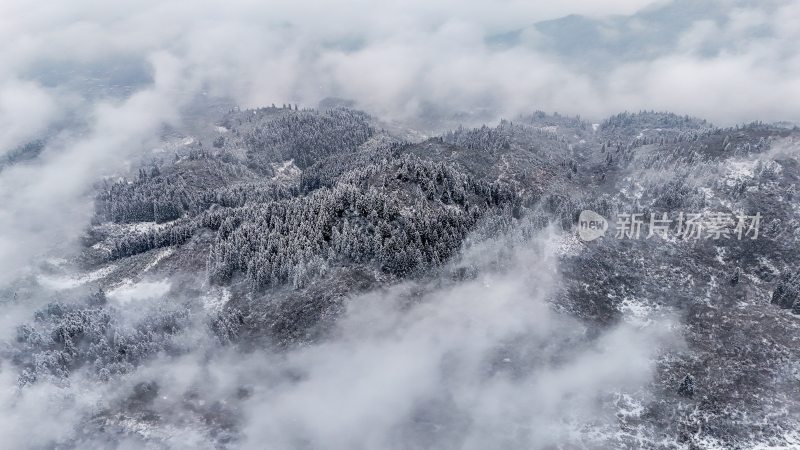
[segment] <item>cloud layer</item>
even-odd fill
[[[17,391],[15,374],[10,366],[0,370],[0,408],[7,419],[0,426],[8,443],[14,447],[45,446],[57,440],[88,448],[105,447],[141,448],[147,440],[162,441],[171,448],[212,448],[208,427],[222,434],[227,423],[234,423],[236,448],[263,448],[265,443],[278,448],[376,449],[411,448],[542,448],[557,445],[597,448],[619,447],[618,422],[625,409],[646,403],[656,360],[680,343],[669,316],[654,315],[647,327],[620,324],[594,336],[579,320],[555,312],[548,302],[559,288],[557,247],[562,237],[549,230],[532,239],[501,238],[476,244],[465,251],[458,264],[475,269],[477,278],[452,284],[446,277],[431,284],[405,283],[349,299],[346,311],[325,340],[278,351],[258,346],[246,352],[218,344],[201,315],[177,339],[186,352],[158,357],[108,384],[76,371],[63,387],[41,382]],[[176,306],[173,296],[147,298],[119,305],[115,320],[130,320],[151,310]],[[157,394],[147,401],[148,418],[113,414],[144,383],[156,386]],[[26,433],[36,420],[49,424],[32,437]],[[103,432],[93,428],[103,423]]]
[[[613,446],[601,430],[616,427],[615,409],[610,407],[608,394],[641,396],[651,378],[656,356],[672,342],[666,319],[644,329],[619,325],[596,340],[588,338],[585,327],[574,319],[554,313],[546,301],[558,284],[556,255],[552,252],[560,237],[545,233],[539,240],[515,245],[524,249],[503,255],[513,270],[498,274],[484,271],[506,242],[487,242],[467,253],[465,264],[482,269],[480,278],[456,286],[437,289],[415,300],[411,294],[415,286],[401,286],[386,292],[377,292],[352,300],[332,340],[289,353],[286,358],[259,367],[246,378],[256,388],[247,403],[246,448],[257,448],[265,441],[282,448],[323,447],[334,449],[363,448],[525,448],[564,445]],[[280,380],[264,386],[262,379]]]
[[[40,159],[0,171],[0,227],[7,231],[0,238],[0,273],[10,273],[55,242],[63,242],[85,223],[88,207],[85,195],[97,176],[118,171],[128,156],[141,152],[163,122],[178,122],[180,109],[200,93],[227,98],[245,106],[290,102],[310,106],[327,97],[346,97],[378,117],[434,126],[436,119],[458,114],[489,121],[539,109],[581,115],[596,120],[621,110],[662,109],[702,116],[722,125],[754,120],[800,120],[800,52],[798,48],[800,5],[785,0],[753,4],[721,0],[700,13],[692,9],[678,20],[664,12],[683,8],[681,1],[609,1],[525,2],[389,1],[296,2],[285,0],[262,3],[249,0],[187,2],[182,0],[105,2],[80,0],[58,3],[12,0],[0,4],[0,61],[0,156],[43,134],[50,138]],[[592,54],[559,54],[547,33],[535,25],[575,14],[585,16],[586,23],[602,31],[602,45],[610,46],[624,37],[627,57],[594,66],[580,63]],[[625,37],[644,36],[655,23],[668,18],[681,31],[654,50],[648,40]],[[580,49],[581,29],[574,36]],[[515,40],[502,39],[509,32]]]

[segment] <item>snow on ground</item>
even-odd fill
[[[652,324],[655,315],[659,308],[655,305],[640,301],[633,297],[629,297],[625,296],[620,302],[618,307],[623,316],[624,321],[632,325],[642,327]]]
[[[210,289],[207,294],[202,297],[201,300],[204,308],[208,311],[220,311],[231,298],[231,294],[230,290],[224,287],[217,287],[215,286]]]
[[[626,393],[618,393],[616,402],[615,403],[617,407],[617,415],[626,418],[639,418],[645,411],[645,407],[642,401]]]
[[[134,232],[135,233],[144,233],[150,231],[158,231],[166,228],[176,221],[160,223],[152,222],[140,222],[124,224],[120,224],[112,222],[106,222],[96,227],[100,230],[107,231],[115,235]]]
[[[639,181],[635,180],[631,177],[626,177],[623,181],[627,184],[619,190],[620,195],[627,199],[632,200],[639,200],[643,197],[644,189],[642,185]]]
[[[726,164],[726,172],[724,176],[726,185],[730,186],[734,186],[736,183],[754,178],[755,174],[755,168],[759,160],[755,159],[749,160],[729,160]]]
[[[194,137],[189,136],[181,138],[177,139],[173,138],[162,142],[161,146],[152,149],[152,153],[162,153],[169,152],[173,151],[182,147],[187,147],[195,143],[196,141]]]
[[[702,299],[708,307],[714,307],[714,301],[715,293],[719,287],[719,283],[715,275],[709,275],[708,287],[705,294],[705,295]]]
[[[560,256],[567,256],[579,254],[583,248],[582,241],[578,237],[576,233],[566,233],[561,235],[560,239],[555,248],[555,253]]]
[[[704,194],[707,199],[710,199],[715,198],[714,190],[709,187],[699,187],[699,191]]]
[[[297,179],[301,174],[301,170],[294,164],[294,160],[293,159],[278,163],[272,163],[271,165],[276,175],[271,179],[280,181],[281,180],[289,181]]]
[[[87,283],[101,279],[112,273],[116,269],[116,265],[112,265],[84,274],[77,274],[61,276],[40,275],[37,277],[39,282],[43,285],[52,289],[59,290],[69,289],[77,287]]]
[[[725,265],[726,263],[724,260],[725,257],[727,252],[727,248],[723,247],[715,246],[715,249],[717,254],[715,258],[721,265]]]
[[[728,448],[723,442],[707,434],[705,434],[694,439],[692,443],[698,448],[706,450],[724,450]]]
[[[91,247],[92,249],[99,250],[105,252],[109,254],[111,253],[113,249],[110,243],[103,241],[95,243]]]
[[[158,252],[152,261],[143,269],[143,273],[147,272],[153,268],[158,264],[164,259],[172,255],[176,250],[172,247],[168,247]]]

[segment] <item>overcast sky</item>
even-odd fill
[[[73,0],[57,2],[38,0],[3,0],[0,11],[0,157],[32,139],[48,136],[47,147],[35,161],[0,170],[0,226],[7,231],[0,235],[0,271],[7,272],[55,238],[58,243],[84,226],[91,207],[77,202],[99,175],[116,171],[127,157],[147,149],[162,123],[179,123],[181,107],[201,93],[231,99],[245,107],[290,102],[312,107],[327,96],[352,99],[357,106],[384,119],[408,120],[468,114],[490,121],[536,110],[557,111],[596,120],[623,110],[656,109],[700,116],[721,125],[757,120],[800,120],[800,4],[792,1],[576,0],[553,2],[514,1],[472,2],[415,0],[365,1],[228,0],[224,2],[169,0]]]

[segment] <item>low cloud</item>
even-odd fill
[[[247,403],[249,425],[245,430],[247,448],[257,448],[265,441],[282,448],[321,447],[336,449],[359,448],[485,448],[499,445],[508,449],[584,443],[602,446],[603,429],[616,427],[612,397],[620,394],[640,395],[651,378],[655,357],[672,342],[666,319],[645,329],[622,325],[593,341],[581,323],[553,312],[546,299],[551,297],[558,283],[552,244],[559,238],[551,234],[508,256],[514,270],[500,273],[485,273],[471,282],[433,291],[417,299],[409,295],[415,286],[405,286],[360,297],[348,303],[348,314],[339,322],[334,339],[288,353],[287,358],[256,370],[249,378],[255,384],[254,395]],[[490,263],[485,257],[469,258],[464,262],[483,271]],[[293,374],[293,380],[262,385],[256,379],[281,379],[281,373]],[[484,245],[472,255],[492,255],[495,250]]]
[[[56,101],[44,90],[32,82],[13,81],[0,86],[0,123],[4,124],[0,130],[0,158],[5,153],[26,142],[38,138],[40,134],[46,131],[49,124],[55,119],[57,112]]]
[[[578,320],[557,312],[550,302],[557,297],[560,284],[556,251],[562,237],[549,230],[532,240],[500,238],[474,245],[457,261],[479,275],[465,282],[453,283],[446,277],[431,284],[406,283],[348,299],[347,310],[324,340],[275,351],[268,346],[242,351],[233,346],[218,346],[202,315],[193,316],[192,325],[175,338],[180,354],[161,355],[108,384],[87,376],[90,371],[77,371],[61,386],[39,382],[18,390],[13,369],[0,372],[0,410],[9,420],[4,425],[9,444],[20,446],[69,442],[86,447],[125,445],[138,449],[150,438],[176,448],[212,448],[204,422],[218,433],[229,433],[238,448],[262,448],[265,443],[278,448],[453,448],[480,449],[489,447],[524,448],[564,445],[604,448],[619,446],[615,439],[620,414],[646,405],[657,359],[680,344],[669,315],[653,315],[644,326],[623,323],[596,335]],[[128,322],[150,308],[161,308],[156,305],[115,310],[115,320]],[[49,423],[33,440],[17,430],[28,429],[35,420]],[[98,432],[92,427],[100,422],[109,433]],[[113,413],[120,408],[130,408],[128,415]]]
[[[74,243],[87,223],[92,212],[90,188],[101,174],[122,170],[128,157],[157,142],[158,130],[165,123],[178,121],[178,109],[184,100],[183,78],[178,75],[179,63],[171,56],[158,54],[151,59],[155,70],[154,84],[121,101],[102,101],[93,105],[85,119],[88,131],[70,130],[52,138],[40,156],[32,161],[7,167],[0,172],[0,201],[4,206],[0,213],[0,224],[4,231],[0,236],[0,282],[12,279],[23,267],[52,250],[63,251],[65,243]]]

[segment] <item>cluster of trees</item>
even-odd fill
[[[255,203],[266,203],[278,200],[290,198],[299,195],[300,191],[297,185],[282,183],[267,181],[255,181],[238,183],[205,193],[202,198],[202,204],[209,208],[212,205],[218,205],[224,207],[239,207]]]
[[[783,309],[791,309],[794,314],[800,314],[800,278],[797,274],[783,273],[773,293],[771,303]]]
[[[326,271],[331,264],[363,263],[373,265],[388,273],[402,275],[424,268],[440,265],[458,251],[464,238],[488,208],[501,208],[513,204],[516,198],[511,190],[502,184],[477,181],[448,164],[431,162],[411,155],[345,173],[333,188],[321,188],[306,196],[236,208],[215,208],[204,215],[203,225],[217,231],[217,238],[210,251],[208,263],[210,280],[219,283],[227,282],[237,273],[243,273],[257,288],[289,283],[300,287],[311,277]]]
[[[444,209],[433,215],[416,210],[404,215],[395,200],[373,188],[363,192],[351,186],[344,185],[330,190],[326,188],[310,196],[283,202],[238,209],[222,220],[216,241],[209,254],[209,275],[214,282],[226,282],[236,272],[245,273],[256,288],[290,283],[299,288],[311,277],[324,273],[332,263],[369,263],[395,275],[403,275],[421,266],[436,266],[451,256],[460,246],[460,242],[477,219],[478,209],[471,214],[459,209]]]
[[[194,201],[183,180],[179,178],[170,178],[154,177],[150,179],[140,177],[138,181],[132,183],[122,180],[109,185],[103,190],[98,193],[95,204],[97,222],[111,221],[116,223],[155,222],[162,223],[179,218],[190,208]]]
[[[186,218],[162,228],[150,229],[143,232],[130,231],[120,236],[114,237],[111,249],[110,259],[116,259],[141,253],[154,249],[183,244],[194,234],[197,229],[197,221]]]
[[[516,199],[516,193],[508,184],[477,179],[451,163],[440,161],[436,162],[411,154],[405,154],[398,157],[373,164],[342,174],[339,178],[339,182],[364,187],[376,185],[386,189],[397,190],[411,186],[418,187],[426,199],[447,204],[453,203],[468,207],[471,199],[474,205],[483,206],[498,205]]]
[[[182,244],[194,235],[203,219],[182,216],[174,219],[174,222],[158,227],[151,227],[142,232],[134,229],[113,237],[111,241],[109,258],[113,260],[145,252],[153,249]],[[253,182],[240,184],[205,193],[191,205],[193,209],[206,209],[214,205],[231,208],[254,204],[266,203],[289,198],[297,195],[297,188],[289,187],[279,184],[266,182],[260,183]],[[132,206],[137,203],[116,202],[116,205]]]
[[[586,124],[575,118],[555,116],[537,117],[529,120],[524,119],[517,122],[501,120],[496,128],[483,127],[469,130],[461,128],[447,133],[441,138],[442,142],[455,146],[468,149],[474,152],[463,152],[473,157],[478,153],[490,155],[490,159],[483,162],[483,164],[496,164],[498,158],[511,154],[535,154],[541,163],[549,164],[561,164],[569,161],[575,143],[571,143],[573,133],[585,133]],[[532,161],[528,160],[528,166]]]
[[[687,158],[704,161],[719,161],[734,156],[744,156],[754,153],[759,153],[769,148],[771,139],[776,136],[787,136],[790,130],[755,122],[741,126],[718,128],[704,120],[667,113],[640,112],[635,114],[629,113],[618,114],[605,120],[600,128],[604,149],[615,149],[629,152],[644,145],[658,145],[658,152],[648,157],[652,159],[659,159],[662,166],[668,167],[675,163],[680,164]],[[696,161],[688,161],[690,165]]]
[[[535,170],[530,173],[554,173],[553,169],[564,167],[567,177],[578,174],[579,161],[569,154],[569,139],[531,125],[554,124],[582,133],[589,129],[580,119],[538,114],[530,118],[531,124],[503,121],[495,128],[458,129],[428,143],[434,147],[446,144],[471,151],[455,153],[428,151],[429,147],[375,138],[367,147],[364,143],[375,135],[365,114],[338,108],[323,113],[278,108],[239,114],[249,122],[227,135],[247,149],[247,160],[265,168],[289,159],[304,170],[298,180],[273,179],[252,171],[222,148],[221,154],[200,153],[167,167],[141,171],[137,181],[112,183],[98,195],[97,218],[122,223],[149,221],[173,223],[143,232],[133,232],[113,238],[112,259],[185,242],[202,226],[218,232],[208,256],[209,277],[214,283],[226,283],[239,274],[258,288],[290,283],[298,287],[335,264],[370,264],[390,274],[402,275],[441,264],[458,251],[465,236],[476,228],[489,210],[502,217],[521,218],[524,208],[537,205],[538,211],[569,229],[584,204],[556,191],[523,200],[536,186],[519,187],[503,170],[529,170],[510,167],[517,162]],[[685,130],[679,136],[706,136],[699,141],[719,140],[723,147],[734,141],[733,134],[710,129],[706,122],[674,114],[624,113],[608,119],[602,126],[608,131],[648,126]],[[661,210],[703,205],[703,194],[686,182],[677,179],[648,186],[648,198]],[[651,142],[665,146],[669,137],[648,135],[625,142],[625,133],[599,135],[607,165],[631,163],[635,146]],[[665,164],[671,153],[687,168],[703,155],[691,149],[686,152],[656,152],[649,165]],[[485,169],[486,165],[498,164],[500,175]]]
[[[588,130],[590,124],[582,120],[580,116],[565,116],[558,113],[557,112],[551,115],[539,110],[530,115],[523,117],[522,120],[526,124],[538,127],[543,127],[554,126],[560,128],[566,128],[576,130]]]
[[[510,142],[507,136],[499,130],[485,126],[479,128],[467,129],[460,127],[456,130],[445,133],[442,137],[443,141],[449,144],[464,148],[471,150],[477,150],[495,154],[499,153],[510,148]]]
[[[140,169],[138,179],[131,181],[122,179],[112,183],[107,182],[99,189],[95,199],[95,223],[109,221],[117,223],[152,222],[162,223],[174,220],[187,215],[195,215],[212,205],[217,191],[227,189],[229,181],[246,177],[250,173],[240,162],[225,155],[216,156],[206,152],[192,152],[188,157],[162,169],[154,165],[149,170]]]
[[[177,172],[172,166],[169,177],[156,168],[141,172],[137,181],[114,183],[98,195],[98,218],[124,223],[139,221],[164,222],[163,217],[169,217],[174,222],[144,231],[131,231],[113,238],[110,257],[115,259],[185,242],[202,226],[218,231],[217,239],[209,254],[209,276],[215,282],[224,283],[238,273],[245,274],[256,287],[290,283],[299,286],[334,263],[370,263],[388,272],[400,274],[440,264],[457,251],[464,237],[475,225],[482,212],[491,208],[508,207],[509,213],[519,214],[520,202],[513,188],[506,183],[477,180],[452,163],[434,162],[402,151],[406,144],[393,143],[378,151],[350,153],[343,157],[326,158],[309,168],[298,185],[263,178],[238,182],[211,189],[196,172],[209,171],[216,175],[219,163],[211,154],[201,158],[203,170]],[[156,216],[161,199],[169,199],[181,212],[181,216]],[[357,158],[364,166],[350,163]]]
[[[674,131],[685,129],[708,129],[714,126],[705,120],[692,117],[685,115],[681,116],[673,113],[648,111],[641,111],[637,113],[624,112],[611,116],[603,121],[600,125],[600,129],[604,131],[619,132],[626,129],[636,130],[653,129],[668,129]]]
[[[333,109],[322,113],[307,111],[293,111],[254,126],[242,138],[250,163],[257,167],[265,167],[276,161],[293,160],[298,167],[304,168],[323,158],[332,154],[353,151],[375,134],[367,115],[356,111],[345,109]]]
[[[674,211],[681,210],[700,211],[706,206],[706,200],[705,195],[700,189],[685,178],[678,175],[665,181],[657,181],[652,183],[648,183],[644,193],[652,202],[652,209],[660,211]]]
[[[246,274],[256,287],[290,282],[298,286],[306,279],[325,270],[332,260],[339,262],[373,263],[389,272],[400,274],[443,262],[459,248],[460,242],[486,208],[507,207],[511,214],[519,215],[520,201],[513,187],[503,182],[490,182],[472,177],[461,167],[405,152],[411,144],[377,140],[374,148],[358,150],[374,133],[365,114],[340,108],[324,112],[284,110],[262,112],[250,128],[232,131],[230,137],[242,136],[249,162],[264,166],[291,159],[304,170],[298,183],[272,180],[254,173],[221,149],[222,155],[198,151],[168,167],[140,171],[139,179],[108,184],[97,196],[96,222],[174,222],[142,232],[133,231],[111,239],[111,259],[115,259],[187,241],[200,226],[220,231],[209,258],[209,275],[217,282],[227,281],[236,273]],[[457,130],[446,137],[461,146],[491,154],[509,147],[509,132],[515,126],[505,121],[500,129]]]
[[[353,170],[354,167],[365,167],[377,164],[385,164],[388,160],[399,157],[411,144],[391,141],[377,143],[373,148],[342,154],[336,154],[320,160],[303,170],[299,182],[301,191],[307,193],[322,187],[333,187],[339,181],[339,177]]]
[[[150,355],[179,348],[169,339],[186,327],[189,319],[188,310],[181,307],[168,309],[161,307],[147,313],[142,319],[131,325],[118,322],[119,312],[107,304],[104,293],[100,290],[90,295],[83,304],[52,303],[37,312],[33,322],[18,327],[11,361],[21,368],[19,384],[24,385],[44,379],[60,382],[67,379],[72,372],[87,366],[87,371],[103,381],[114,375],[129,372]]]
[[[22,162],[31,160],[37,157],[44,150],[46,141],[38,138],[37,140],[31,141],[17,147],[1,155],[0,156],[0,172],[7,166],[13,165]]]

